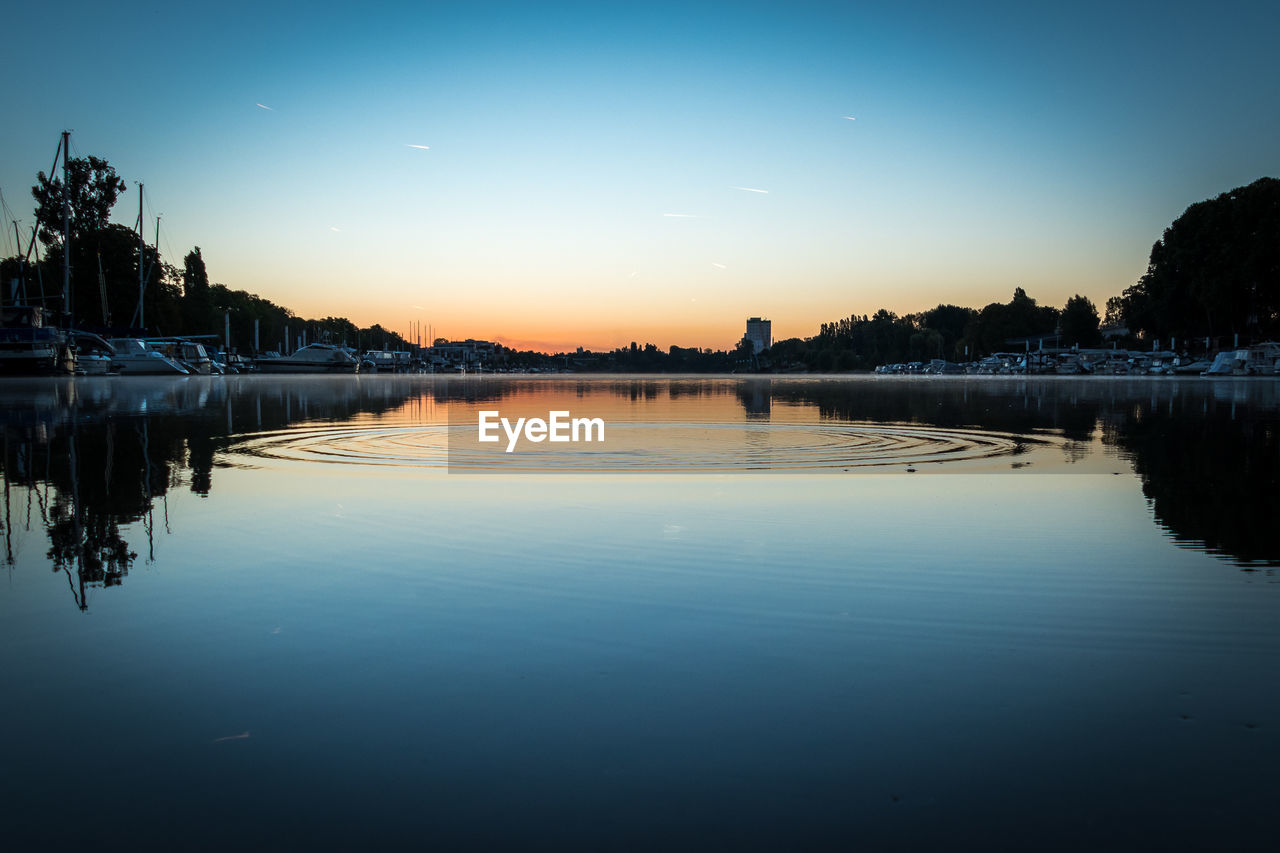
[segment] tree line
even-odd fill
[[[1280,180],[1267,177],[1188,207],[1166,230],[1152,248],[1146,273],[1135,283],[1107,302],[1103,318],[1089,298],[1076,294],[1060,309],[1039,305],[1019,286],[1008,303],[993,303],[979,309],[943,304],[923,313],[900,316],[886,310],[822,324],[817,336],[778,341],[768,354],[775,367],[826,370],[866,369],[882,364],[937,359],[968,361],[1001,351],[1022,349],[1028,339],[1047,338],[1058,346],[1092,346],[1100,343],[1101,327],[1109,327],[1120,345],[1146,347],[1156,344],[1196,352],[1280,337]]]
[[[996,352],[1035,348],[1043,338],[1050,346],[1093,346],[1101,343],[1100,318],[1096,306],[1086,296],[1074,295],[1061,309],[1040,305],[1019,286],[1008,303],[991,303],[980,309],[944,303],[921,313],[901,315],[882,308],[872,315],[855,315],[822,325],[815,337],[779,340],[768,352],[769,363],[780,369],[848,370],[869,369],[882,364],[937,360],[960,362],[971,361]]]
[[[372,348],[405,349],[409,344],[400,334],[376,324],[362,329],[344,317],[305,318],[256,294],[210,281],[201,249],[197,245],[186,254],[180,267],[168,262],[134,230],[108,220],[126,186],[113,167],[104,159],[91,156],[67,159],[65,172],[69,213],[69,244],[64,237],[64,182],[61,176],[39,172],[33,190],[36,222],[24,251],[20,234],[18,255],[0,260],[0,275],[6,304],[10,299],[12,283],[17,281],[16,299],[62,315],[64,249],[71,269],[65,320],[78,329],[118,336],[160,335],[167,336],[215,335],[222,340],[225,316],[229,315],[232,347],[244,353],[253,350],[255,321],[261,350],[296,347],[298,338]]]
[[[900,316],[886,309],[822,324],[814,336],[779,341],[758,357],[744,341],[728,351],[635,344],[608,352],[544,354],[503,351],[509,365],[642,372],[714,372],[745,369],[858,370],[888,363],[931,360],[970,361],[997,352],[1024,348],[1029,340],[1047,339],[1058,346],[1099,345],[1102,323],[1123,333],[1122,342],[1131,346],[1157,341],[1199,348],[1280,337],[1280,179],[1264,178],[1188,207],[1152,247],[1147,270],[1138,281],[1107,301],[1104,318],[1090,299],[1077,293],[1060,308],[1041,305],[1018,286],[1009,301],[974,308],[943,303],[924,312]],[[360,328],[345,318],[304,319],[262,297],[210,281],[200,247],[193,247],[179,268],[168,263],[133,230],[107,220],[126,185],[107,161],[93,156],[67,160],[71,281],[69,299],[70,321],[78,328],[120,334],[141,332],[143,325],[155,335],[222,335],[224,315],[229,313],[233,346],[249,351],[256,320],[262,349],[274,349],[287,335],[369,348],[406,348],[408,341],[380,325]],[[63,179],[40,171],[31,192],[36,203],[36,223],[26,252],[0,261],[0,282],[18,281],[27,303],[62,309]]]
[[[1104,328],[1119,346],[1145,348],[1156,345],[1196,352],[1280,338],[1280,180],[1267,177],[1188,207],[1166,230],[1152,248],[1146,273],[1135,283],[1107,302],[1103,317],[1089,297],[1075,294],[1060,308],[1040,304],[1019,286],[1009,301],[976,308],[943,304],[923,312],[900,316],[886,309],[823,323],[814,336],[781,340],[758,356],[743,341],[731,352],[672,347],[666,353],[651,344],[605,352],[562,356],[579,369],[648,372],[714,372],[732,370],[867,370],[883,364],[931,360],[972,361],[997,352],[1034,348],[1043,339],[1049,347],[1100,346]]]
[[[1268,177],[1192,205],[1174,221],[1152,247],[1147,271],[1120,296],[1108,301],[1108,315],[1147,335],[1161,340],[1202,338],[1266,340],[1280,336],[1280,180]]]

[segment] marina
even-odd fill
[[[1249,346],[1238,346],[1199,356],[1163,351],[1142,352],[1125,349],[1052,349],[1021,353],[997,353],[974,362],[952,363],[941,359],[880,365],[873,371],[880,375],[951,375],[1006,376],[1012,375],[1125,376],[1280,376],[1280,344],[1268,341]]]

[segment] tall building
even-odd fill
[[[746,332],[745,339],[753,345],[754,350],[757,354],[763,350],[770,348],[772,343],[771,334],[771,321],[754,316],[746,321]]]

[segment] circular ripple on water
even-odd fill
[[[764,423],[673,423],[609,423],[607,444],[532,444],[522,440],[515,455],[503,452],[506,443],[479,445],[474,438],[475,425],[432,425],[385,427],[309,427],[247,436],[230,449],[230,463],[262,460],[481,470],[576,471],[687,471],[828,470],[978,461],[1019,454],[1047,442],[1046,438],[905,424],[843,423],[804,424]]]

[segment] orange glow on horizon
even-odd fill
[[[965,296],[939,289],[925,299],[879,298],[852,294],[846,299],[817,298],[803,293],[781,293],[769,299],[773,306],[740,300],[708,310],[663,317],[661,310],[631,305],[611,310],[598,303],[587,306],[568,306],[553,302],[536,311],[530,306],[508,307],[470,303],[461,300],[442,311],[430,311],[430,301],[420,303],[424,309],[369,301],[349,306],[322,304],[320,300],[277,299],[305,318],[344,316],[362,328],[378,324],[412,341],[416,323],[424,345],[432,335],[458,341],[469,338],[493,341],[517,350],[531,350],[550,353],[575,351],[578,347],[597,352],[651,343],[665,351],[674,346],[719,350],[733,349],[744,334],[747,317],[758,316],[771,320],[773,341],[813,337],[823,324],[854,315],[870,315],[883,308],[900,316],[926,311],[940,304],[955,304],[979,309],[992,302],[1008,302],[1015,284],[1005,292],[986,291]],[[1070,296],[1082,291],[1103,312],[1107,298],[1124,289],[1120,282],[1112,292],[1090,292],[1082,288],[1026,289],[1039,303],[1061,307]]]

